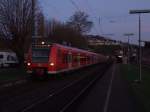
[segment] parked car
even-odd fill
[[[3,67],[12,67],[17,66],[19,62],[18,63],[18,59],[15,53],[13,52],[4,51],[0,51],[0,65],[1,69]]]

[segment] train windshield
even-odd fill
[[[42,63],[48,62],[49,58],[50,50],[50,48],[47,49],[47,48],[40,49],[36,48],[37,49],[32,49],[32,61],[35,62],[44,62]]]

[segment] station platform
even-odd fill
[[[103,77],[96,82],[84,98],[80,102],[76,107],[75,112],[143,112],[141,109],[132,93],[131,89],[130,89],[127,81],[123,79],[122,75],[119,68],[119,64],[114,64],[106,73]]]

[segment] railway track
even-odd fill
[[[62,78],[44,82],[39,82],[31,83],[26,85],[26,84],[21,88],[22,87],[13,88],[13,87],[0,93],[1,111],[4,112],[17,112],[19,111],[24,112],[33,111],[31,110],[40,111],[49,111],[50,108],[50,110],[59,111],[64,111],[70,107],[79,96],[80,98],[81,93],[83,93],[99,76],[100,75],[95,75],[98,77],[94,77],[91,75],[89,74],[97,74],[95,73],[99,70],[101,70],[103,71],[106,65],[100,65],[102,66],[97,66],[89,68],[88,69],[90,71],[86,71],[87,69],[78,71],[77,73],[75,72],[70,75],[65,76],[65,78]]]
[[[74,109],[74,105],[80,102],[76,102],[80,99],[80,97],[81,99],[84,94],[84,92],[85,94],[87,90],[87,93],[89,88],[90,90],[90,88],[97,80],[103,76],[105,71],[106,71],[106,67],[104,67],[104,69],[100,74],[99,72],[100,75],[95,76],[92,80],[87,83],[87,85],[84,85],[86,86],[82,88],[76,96],[75,94],[75,97],[66,104],[63,108],[58,111],[61,112],[72,112],[72,109]]]
[[[46,98],[39,101],[23,109],[22,112],[34,111],[37,112],[43,112],[41,111],[48,112],[50,111],[55,112],[60,112],[71,111],[73,105],[77,100],[77,99],[81,97],[85,91],[87,91],[92,84],[99,78],[103,75],[107,67],[106,68],[106,65],[101,68],[102,69],[98,68],[94,71],[93,71],[87,76],[85,76],[81,78],[80,79],[75,81],[69,85],[66,86],[58,91],[54,92],[53,94],[49,94]],[[100,74],[95,76],[93,77],[92,75],[94,74]],[[100,70],[102,71],[98,73],[98,70]]]

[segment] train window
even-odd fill
[[[49,55],[50,49],[33,49],[32,52],[32,58],[33,62],[48,62],[49,58]]]
[[[48,57],[49,55],[49,50],[33,50],[32,55],[34,57]]]
[[[86,57],[84,55],[83,60],[84,63],[86,61]]]
[[[88,55],[87,60],[90,61],[90,57]]]
[[[85,61],[86,59],[86,63],[88,63],[88,57],[86,55]]]
[[[78,56],[74,55],[76,56],[73,56],[73,62],[76,62],[74,63],[78,62]]]
[[[72,62],[72,54],[68,54],[68,63]]]
[[[92,62],[94,62],[94,56],[92,56]]]
[[[61,57],[61,49],[58,49],[57,54],[58,57]]]
[[[67,63],[67,54],[63,54],[62,57],[63,55],[63,63]]]
[[[81,56],[80,58],[81,62],[84,62],[84,56]]]
[[[77,61],[80,62],[80,55],[77,56]]]

